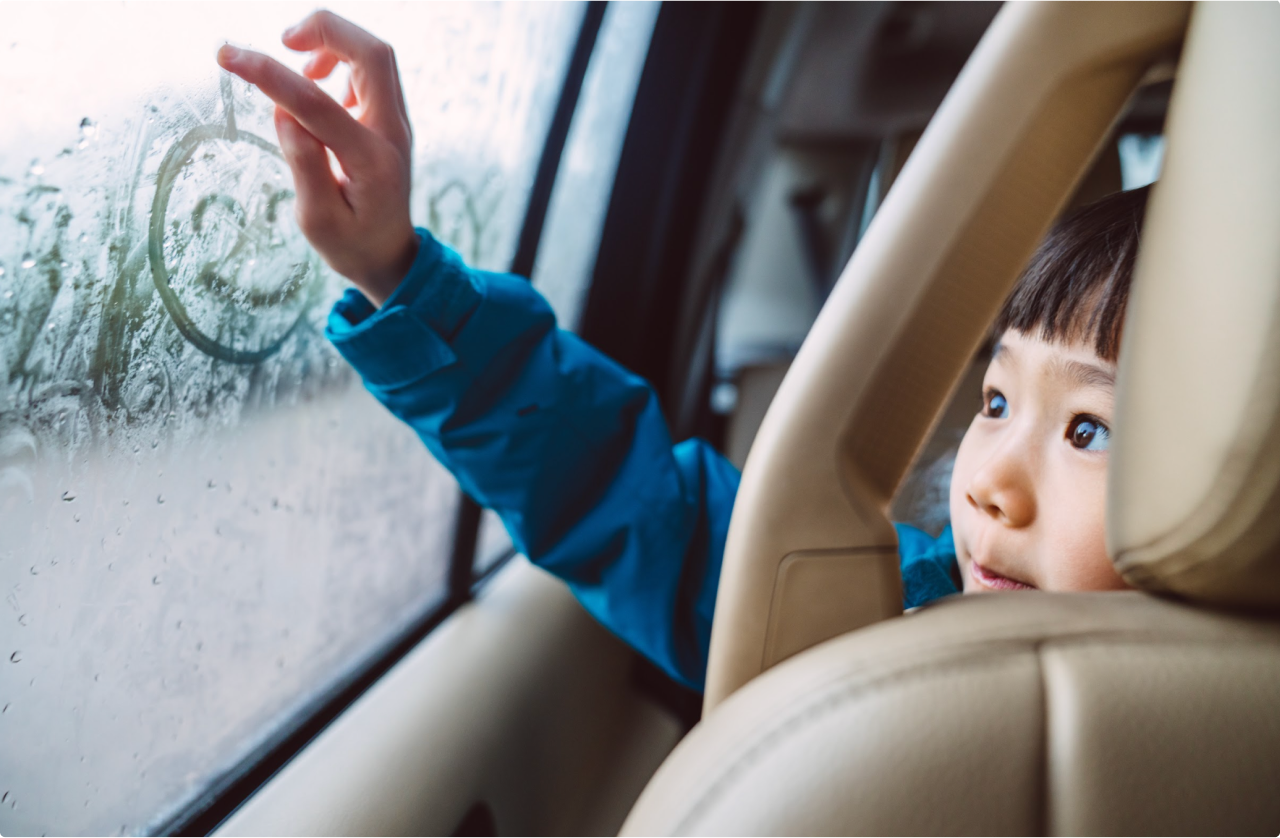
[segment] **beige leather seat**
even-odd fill
[[[1223,3],[1189,8],[1181,4],[1009,4],[1003,9],[918,146],[791,368],[748,459],[729,540],[712,643],[705,717],[655,775],[623,829],[631,834],[1096,833],[1280,833],[1280,152],[1280,5]],[[1064,202],[1135,84],[1184,40],[1168,122],[1165,173],[1153,193],[1124,336],[1108,500],[1108,546],[1119,572],[1139,590],[1117,594],[1018,593],[952,598],[902,618],[887,502],[1024,261]]]

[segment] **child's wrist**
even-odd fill
[[[390,258],[380,267],[368,272],[362,277],[350,277],[375,306],[381,307],[404,280],[417,257],[420,241],[418,234],[413,228],[409,228],[407,235],[400,243],[389,249]]]

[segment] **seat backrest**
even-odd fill
[[[807,336],[762,423],[745,466],[726,546],[710,646],[704,713],[766,668],[821,641],[901,612],[895,533],[886,515],[892,496],[1020,270],[1085,173],[1130,95],[1148,70],[1181,43],[1190,6],[1183,3],[1028,3],[1003,6],[931,121]]]
[[[1034,592],[951,598],[912,615],[845,635],[779,665],[736,693],[683,740],[645,789],[623,828],[623,835],[722,834],[1053,834],[1276,834],[1280,829],[1280,725],[1275,704],[1280,691],[1280,622],[1218,614],[1140,593],[1054,594]]]

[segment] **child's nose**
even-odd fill
[[[1026,471],[1012,454],[1006,450],[998,451],[973,474],[966,489],[966,497],[970,505],[1004,525],[1015,528],[1028,526],[1035,518],[1035,498]]]

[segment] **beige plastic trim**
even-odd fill
[[[1184,3],[1009,3],[998,15],[935,116],[828,300],[767,413],[746,464],[728,539],[712,635],[704,713],[769,666],[825,639],[901,613],[895,533],[885,515],[893,493],[1024,263],[1083,175],[1129,95],[1151,66],[1169,54],[1183,36],[1190,7]]]
[[[1198,5],[1192,19],[1166,125],[1167,149],[1161,181],[1152,194],[1126,325],[1109,490],[1108,543],[1119,571],[1133,584],[1215,604],[1280,607],[1280,3],[1215,3]]]

